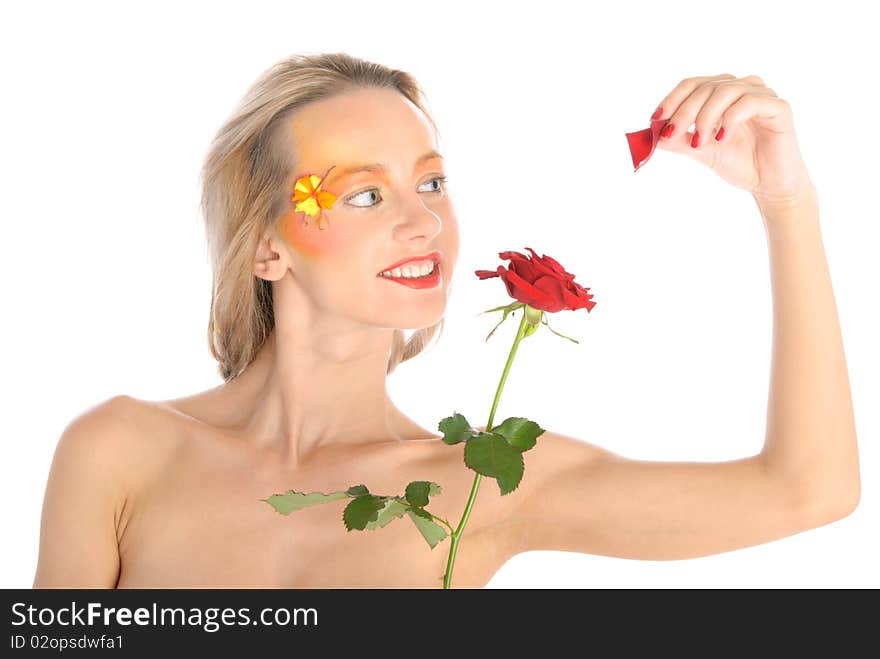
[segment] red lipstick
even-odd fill
[[[405,264],[413,261],[432,260],[435,264],[435,273],[442,257],[440,252],[436,251],[425,255],[407,257],[381,270],[380,273],[386,271],[392,270]]]
[[[441,254],[438,252],[433,252],[423,256],[415,256],[404,259],[385,269],[386,270],[392,270],[414,261],[430,260],[434,262],[434,267],[431,273],[425,276],[413,277],[396,277],[378,274],[378,278],[398,283],[411,288],[420,289],[433,288],[439,285],[441,278],[441,271],[440,267],[441,259]]]

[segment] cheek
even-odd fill
[[[327,217],[329,226],[323,230],[318,228],[315,218],[307,217],[309,224],[304,226],[301,213],[291,211],[280,220],[278,227],[279,233],[290,246],[303,256],[315,258],[330,253],[334,253],[339,251],[341,235],[339,231],[334,229],[332,212]]]

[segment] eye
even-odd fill
[[[370,204],[352,203],[353,200],[364,197],[369,194],[372,194],[378,196],[378,189],[374,188],[370,188],[370,189],[357,193],[349,197],[346,201],[352,205],[358,207],[369,207],[375,204]]]
[[[438,187],[429,191],[429,192],[440,193],[445,190],[445,183],[448,177],[444,176],[436,177],[426,182],[427,183],[431,183],[438,182]]]
[[[367,208],[377,205],[381,198],[377,188],[370,188],[357,193],[347,198],[346,202],[356,207]],[[443,194],[445,190],[446,175],[439,177],[435,177],[422,185],[431,184],[437,182],[437,186],[432,189],[424,191],[435,194]],[[353,203],[353,201],[360,198],[363,201],[367,201],[367,203]],[[367,195],[374,195],[373,199],[378,203],[369,203],[371,198]]]

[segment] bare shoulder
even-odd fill
[[[120,394],[100,402],[86,409],[71,420],[63,431],[56,450],[56,461],[73,461],[102,475],[107,487],[112,487],[115,498],[122,499],[138,484],[146,467],[160,458],[165,443],[154,438],[172,438],[174,433],[155,433],[155,428],[161,426],[169,427],[168,413],[163,411],[162,406],[127,395]],[[154,441],[145,441],[151,436]]]
[[[114,396],[83,411],[68,423],[57,442],[48,476],[42,508],[39,555],[34,587],[115,587],[119,573],[118,534],[131,484],[135,479],[139,463],[132,449],[144,411],[137,401],[127,396]]]
[[[142,413],[140,403],[127,395],[117,395],[87,408],[72,419],[65,428],[59,440],[56,455],[71,456],[108,468],[121,457],[138,426],[139,417]]]
[[[78,435],[95,437],[90,441],[115,443],[117,448],[122,449],[138,435],[139,431],[157,422],[162,413],[161,405],[124,394],[119,394],[88,408],[73,419],[67,427]]]

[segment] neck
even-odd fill
[[[392,329],[365,332],[361,329],[344,332],[311,332],[303,339],[303,333],[275,327],[253,361],[242,373],[223,388],[236,388],[234,399],[244,404],[236,414],[236,427],[259,449],[269,452],[282,463],[291,467],[301,466],[326,449],[361,446],[379,441],[400,441],[413,424],[395,407],[386,390],[386,371],[393,335]]]

